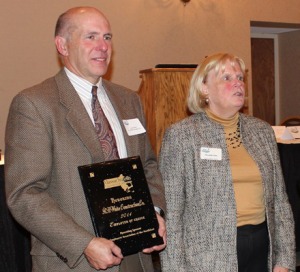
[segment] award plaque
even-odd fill
[[[81,166],[78,167],[79,172],[96,236],[106,238],[115,242],[121,249],[124,256],[136,253],[144,249],[156,245],[163,244],[163,240],[158,233],[158,222],[140,157],[136,156],[127,158]]]

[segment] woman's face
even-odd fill
[[[236,113],[242,108],[244,104],[245,94],[245,89],[244,76],[242,71],[238,63],[234,63],[233,67],[228,59],[225,63],[225,69],[220,69],[217,75],[213,69],[208,73],[206,83],[203,83],[203,93],[208,96],[209,101],[208,108],[215,114],[220,117],[227,118],[232,117]]]

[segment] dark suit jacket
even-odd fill
[[[16,220],[32,233],[32,247],[31,254],[43,264],[37,271],[67,271],[71,268],[77,267],[74,271],[92,271],[83,255],[84,250],[94,235],[93,228],[78,172],[77,166],[103,161],[104,157],[92,123],[78,95],[62,69],[55,77],[50,78],[39,84],[23,91],[14,98],[10,108],[6,129],[5,170],[6,189],[8,206]],[[124,134],[128,156],[139,155],[143,163],[154,204],[165,209],[164,192],[161,177],[157,169],[156,159],[151,147],[146,133],[129,137],[121,120],[126,119],[138,118],[145,127],[145,120],[141,104],[138,95],[134,92],[120,86],[104,80],[103,84],[119,118]],[[150,256],[141,253],[141,258],[144,262],[145,271],[151,271]]]

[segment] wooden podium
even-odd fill
[[[186,103],[190,80],[195,68],[153,68],[140,71],[140,76],[142,80],[138,92],[142,101],[146,117],[147,127],[147,131],[154,151],[158,156],[160,149],[161,143],[164,135],[165,129],[175,122],[184,118],[189,115],[187,108]]]

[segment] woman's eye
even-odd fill
[[[242,76],[238,76],[238,80],[244,82],[244,77]]]

